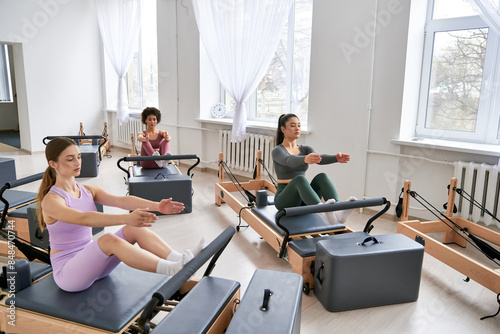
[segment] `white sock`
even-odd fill
[[[344,224],[353,211],[353,209],[349,209],[347,210],[337,211],[336,210],[335,215],[337,219],[340,223]],[[357,200],[357,198],[353,196],[351,196],[345,201],[353,201]]]
[[[334,225],[337,221],[337,219],[335,215],[335,212],[331,211],[330,212],[326,212],[324,213],[327,218],[327,219],[330,223],[330,224]],[[331,198],[333,199],[329,199],[324,203],[327,204],[332,204],[336,202],[335,199]]]
[[[182,254],[179,252],[174,250],[172,250],[165,260],[175,262],[181,259],[182,259],[183,254]]]
[[[164,160],[163,163],[164,163],[163,167],[165,167],[170,163],[172,162],[169,160]],[[164,155],[164,156],[171,155],[171,154],[170,152],[166,152]]]
[[[187,249],[183,254],[183,263],[184,265],[191,261],[194,257],[194,255],[191,250]]]
[[[192,260],[194,256],[190,250],[186,250],[182,255],[182,258],[177,261],[169,261],[164,259],[160,259],[157,265],[156,273],[172,276],[176,274],[178,272],[183,268],[185,264]]]
[[[205,236],[203,236],[200,241],[198,245],[194,248],[191,251],[194,256],[197,256],[207,245],[207,241]]]
[[[172,276],[176,273],[181,270],[184,264],[183,263],[182,259],[179,260],[175,262],[162,259],[160,259],[157,265],[156,273],[165,275]]]
[[[159,160],[156,160],[155,163],[156,163],[158,167],[162,168],[163,166],[163,161]],[[156,151],[151,155],[154,156],[160,156],[159,152],[157,151]]]

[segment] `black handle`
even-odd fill
[[[378,244],[382,243],[378,241],[375,237],[371,236],[369,237],[367,237],[362,243],[358,243],[358,245],[363,246],[365,246],[365,244],[371,241],[374,243],[372,244]]]
[[[260,308],[261,311],[266,312],[269,308],[269,303],[270,297],[272,294],[271,290],[269,289],[265,289],[264,292],[263,302],[261,307]]]
[[[316,274],[316,278],[320,284],[321,286],[322,284],[322,280],[321,273],[324,268],[324,263],[322,263],[318,270]]]

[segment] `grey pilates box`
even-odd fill
[[[162,169],[150,169],[148,174],[142,176],[132,177],[129,178],[129,194],[154,201],[160,201],[171,197],[174,201],[178,201],[183,203],[185,207],[182,213],[188,213],[192,212],[192,179],[187,175],[182,175],[162,173]]]
[[[424,247],[419,243],[401,234],[392,234],[373,236],[363,232],[355,232],[335,236],[318,242],[316,251],[314,291],[317,298],[328,311],[334,312],[416,301],[418,297],[421,275]]]

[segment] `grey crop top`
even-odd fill
[[[272,154],[275,169],[278,179],[285,180],[292,179],[296,176],[300,175],[304,175],[310,165],[304,162],[304,157],[311,153],[317,153],[310,146],[304,145],[299,145],[300,153],[297,155],[291,155],[281,143],[273,149]],[[336,163],[337,161],[336,155],[320,154],[322,159],[319,164],[322,165]]]

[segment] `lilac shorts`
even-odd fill
[[[90,287],[95,281],[105,277],[121,262],[115,255],[108,256],[101,250],[97,241],[93,241],[79,249],[63,250],[51,255],[51,262],[53,270],[53,276],[56,283],[61,289],[70,292],[75,292],[84,290]],[[121,229],[114,234],[125,240],[126,240]]]

